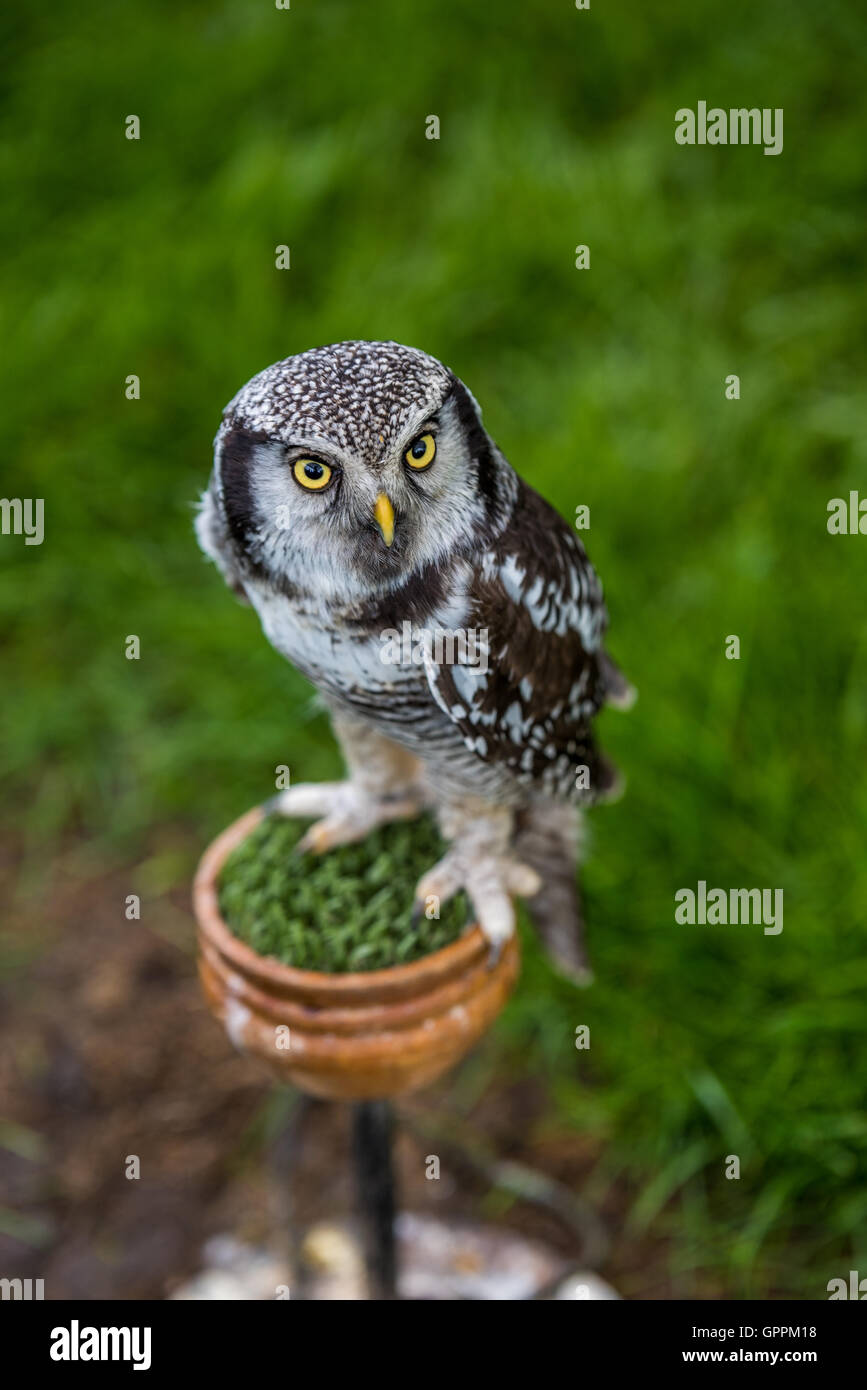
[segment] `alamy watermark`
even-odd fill
[[[44,1279],[20,1278],[12,1278],[2,1277],[0,1281],[0,1300],[23,1301],[44,1301]]]
[[[848,499],[834,498],[827,503],[828,518],[826,524],[828,533],[834,535],[867,535],[867,498],[862,499],[857,490],[851,490],[848,495]]]
[[[24,545],[41,545],[44,538],[44,499],[2,498],[0,502],[0,532],[4,535],[25,535]]]
[[[106,1326],[81,1325],[78,1319],[72,1319],[69,1326],[59,1325],[51,1330],[50,1358],[55,1361],[120,1361],[131,1362],[133,1371],[150,1369],[152,1331],[150,1327]]]
[[[426,658],[438,665],[460,665],[482,674],[488,672],[488,629],[470,629],[421,628],[405,619],[399,632],[396,628],[385,629],[380,635],[380,661],[387,665],[423,665]]]
[[[721,925],[764,925],[764,934],[776,935],[783,931],[783,889],[708,889],[706,881],[701,880],[695,889],[683,888],[675,892],[675,921],[680,924]]]
[[[689,108],[679,108],[675,114],[675,141],[682,145],[764,145],[764,155],[779,155],[783,148],[783,108],[708,108],[706,101],[698,101],[696,112]]]
[[[852,1300],[863,1301],[867,1300],[867,1278],[860,1278],[858,1270],[849,1270],[848,1282],[844,1278],[839,1277],[829,1280],[826,1286],[830,1301],[841,1300]]]

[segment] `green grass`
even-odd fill
[[[852,4],[698,3],[544,4],[320,0],[280,12],[263,0],[119,7],[97,0],[83,11],[18,5],[4,10],[3,243],[4,495],[45,497],[45,545],[1,538],[5,695],[2,740],[5,821],[36,865],[72,832],[87,836],[105,858],[145,856],[177,826],[202,843],[273,789],[275,766],[289,764],[294,782],[337,775],[339,763],[324,713],[195,550],[190,523],[222,405],[251,374],[283,355],[338,338],[391,337],[428,349],[454,367],[482,402],[489,428],[522,473],[569,516],[590,505],[589,551],[607,586],[612,650],[641,692],[633,713],[604,715],[599,734],[630,779],[625,799],[594,814],[585,882],[595,987],[581,996],[555,978],[530,942],[520,988],[497,1027],[504,1067],[548,1081],[553,1113],[601,1146],[595,1193],[625,1173],[636,1190],[633,1222],[669,1238],[672,1270],[685,1296],[708,1280],[732,1294],[824,1296],[827,1279],[867,1264],[867,1063],[865,1059],[867,744],[867,539],[827,534],[827,501],[867,485],[863,421],[864,225],[864,19]],[[704,878],[710,885],[785,889],[785,931],[675,926],[673,893]],[[675,145],[674,111],[698,103],[785,108],[785,151]],[[292,270],[275,270],[274,246],[291,245]],[[577,1024],[591,1025],[590,1053],[573,1049]],[[142,140],[123,139],[128,113],[142,117]],[[725,1156],[741,1155],[741,1181],[724,1179]],[[441,116],[441,141],[423,139],[427,114]],[[574,270],[576,244],[591,245],[591,269]],[[724,660],[726,635],[741,636],[741,660]],[[124,660],[124,638],[140,635],[141,660]],[[740,375],[741,400],[725,400],[724,377]],[[141,375],[141,400],[124,399],[128,374]]]
[[[416,882],[446,850],[433,821],[427,817],[413,824],[397,823],[374,831],[363,843],[341,846],[321,856],[294,854],[304,826],[302,822],[271,817],[262,822],[229,856],[220,875],[219,898],[222,916],[233,933],[259,953],[299,968],[332,973],[375,970],[410,963],[457,940],[468,920],[468,907],[463,893],[441,905],[440,917],[411,921]]]

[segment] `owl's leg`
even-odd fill
[[[279,793],[268,805],[269,809],[287,817],[320,817],[299,841],[298,850],[320,853],[335,846],[360,840],[378,826],[399,819],[409,819],[419,815],[425,804],[420,761],[365,722],[332,711],[332,723],[343,752],[349,776],[344,782],[299,784]]]
[[[431,899],[446,900],[462,889],[466,890],[478,921],[496,956],[515,929],[514,895],[530,897],[539,890],[542,881],[536,871],[516,858],[511,851],[514,824],[512,811],[477,798],[467,797],[439,804],[438,817],[443,836],[451,842],[447,855],[418,881],[415,912],[423,912]]]

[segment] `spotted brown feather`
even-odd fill
[[[595,747],[589,724],[608,696],[608,671],[614,668],[599,646],[608,621],[599,581],[581,543],[554,509],[521,481],[510,522],[493,546],[479,558],[469,590],[471,627],[488,635],[479,665],[449,663],[437,662],[435,645],[425,664],[434,699],[462,733],[466,746],[484,762],[503,764],[521,785],[584,805],[609,792],[616,778],[613,768]]]

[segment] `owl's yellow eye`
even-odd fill
[[[436,450],[436,444],[433,434],[427,433],[416,438],[411,444],[405,453],[404,458],[407,464],[415,470],[423,470],[431,464],[435,456]]]
[[[293,474],[297,482],[307,490],[322,490],[330,483],[334,471],[326,464],[314,459],[302,458],[296,461],[293,466]]]

